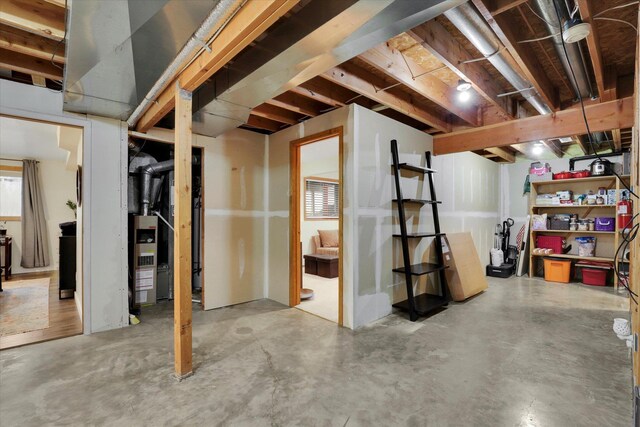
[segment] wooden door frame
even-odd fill
[[[290,146],[290,223],[289,227],[290,235],[289,249],[290,259],[289,280],[290,284],[289,295],[289,306],[294,307],[300,304],[301,275],[302,267],[302,252],[300,244],[300,190],[300,181],[301,177],[300,170],[300,150],[302,146],[334,137],[338,137],[339,193],[339,246],[340,250],[339,261],[338,292],[338,325],[343,326],[343,301],[344,297],[343,280],[343,252],[344,248],[343,229],[344,194],[343,169],[343,127],[341,126],[302,138],[291,141]]]

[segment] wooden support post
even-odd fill
[[[175,94],[175,142],[174,169],[175,183],[174,187],[175,195],[174,237],[174,331],[175,375],[180,380],[192,374],[192,267],[191,249],[192,187],[192,93],[184,90],[176,83]]]

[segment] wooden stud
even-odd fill
[[[584,125],[581,109],[571,109],[549,114],[505,122],[474,129],[465,130],[434,136],[434,151],[436,155],[476,150],[509,145],[525,142],[549,139],[584,133]],[[633,97],[586,106],[585,110],[592,132],[605,131],[633,126]]]
[[[426,70],[420,65],[414,62],[411,58],[403,56],[402,53],[389,47],[385,42],[361,54],[359,58],[375,68],[408,87],[462,119],[473,127],[479,125],[477,108],[471,105],[462,105],[455,101],[459,92],[431,74],[425,74]],[[417,79],[414,75],[421,75]]]
[[[29,0],[2,0],[2,4],[0,8],[0,23],[48,38],[58,41],[64,37],[65,25],[65,10],[48,3]]]
[[[241,51],[252,43],[275,22],[297,4],[299,0],[272,0],[270,1],[247,1],[210,45],[211,51],[204,51],[185,69],[176,77],[179,81],[180,87],[193,92]],[[169,85],[149,107],[139,120],[136,129],[141,132],[145,132],[157,123],[174,108],[174,85]]]
[[[544,100],[550,107],[554,111],[559,108],[559,95],[557,90],[553,85],[530,48],[517,43],[521,38],[507,16],[499,15],[494,17],[488,9],[483,0],[472,0],[473,3],[495,33],[500,41],[506,48],[509,54],[505,56],[507,60],[516,70],[520,69],[524,77],[529,81]]]
[[[621,133],[620,129],[614,129],[610,132],[612,132],[612,137],[614,145],[615,150],[616,152],[621,151],[622,147],[622,142]]]
[[[38,36],[28,32],[3,25],[0,25],[0,48],[2,48],[34,57],[48,61],[52,60],[57,63],[65,63],[65,46],[62,42],[58,47],[58,43],[52,40]]]
[[[402,92],[393,92],[386,90],[389,85],[383,80],[349,63],[345,63],[338,67],[334,68],[321,75],[326,79],[349,89],[377,102],[388,106],[412,118],[442,131],[447,132],[451,131],[451,125],[442,117],[428,111],[414,102],[410,95]]]
[[[419,43],[455,73],[462,79],[472,84],[473,88],[490,103],[498,109],[505,119],[513,118],[513,111],[506,98],[497,96],[503,92],[481,63],[475,62],[466,63],[475,58],[440,24],[436,21],[432,20],[406,33]]]
[[[261,117],[278,122],[290,125],[294,125],[299,122],[300,116],[297,114],[288,110],[266,104],[263,104],[259,106],[254,108],[251,113],[253,116],[257,116]]]
[[[175,118],[175,162],[174,172],[175,180],[174,193],[175,205],[174,228],[174,338],[175,374],[178,379],[183,379],[192,374],[192,257],[191,249],[192,203],[192,93],[177,86],[175,90],[176,97],[175,102],[176,107]]]
[[[485,0],[486,6],[490,13],[494,16],[507,11],[527,2],[529,0]]]
[[[591,30],[586,40],[590,56],[596,82],[599,95],[601,99],[605,91],[604,80],[604,73],[603,62],[599,42],[598,30],[592,19],[593,15],[590,0],[577,0],[577,4],[579,9],[582,21],[591,25]]]
[[[32,78],[33,85],[41,87],[46,87],[46,80],[45,78],[41,76],[33,75]]]
[[[63,76],[62,69],[56,67],[48,61],[36,58],[19,53],[3,49],[0,49],[0,68],[6,69],[32,75],[40,76],[54,80],[62,80]]]

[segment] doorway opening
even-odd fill
[[[176,244],[174,234],[174,144],[130,137],[128,159],[128,211],[129,297],[129,311],[135,324],[149,313],[169,315],[173,312],[175,270],[174,265],[174,249]],[[204,238],[203,213],[204,184],[202,178],[203,149],[199,147],[192,147],[192,217],[191,241],[192,259],[191,289],[193,306],[202,308],[204,275],[203,262],[203,242]]]
[[[290,148],[291,162],[290,236],[290,305],[341,325],[343,324],[343,240],[342,236],[343,178],[343,131],[341,127],[293,141]]]
[[[0,115],[0,273],[0,349],[9,348],[81,334],[83,330],[83,262],[82,201],[80,187],[82,168],[83,128]]]

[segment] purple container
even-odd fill
[[[599,217],[595,218],[595,231],[608,231],[610,232],[615,231],[615,218],[611,217]]]

